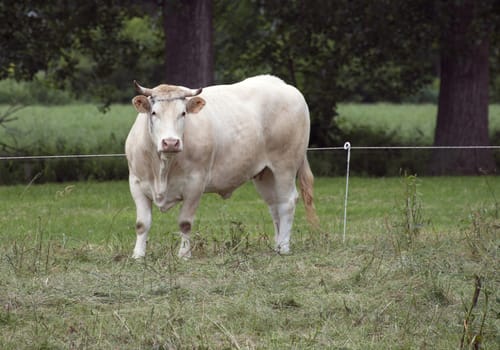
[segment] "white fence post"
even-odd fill
[[[345,243],[346,235],[347,213],[348,194],[349,182],[349,174],[350,162],[351,146],[350,142],[345,142],[344,144],[344,148],[347,152],[347,158],[346,179],[345,199],[344,204],[344,214],[343,231],[343,235],[342,242]]]

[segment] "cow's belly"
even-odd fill
[[[233,191],[260,173],[266,166],[266,162],[254,159],[244,159],[243,162],[241,158],[237,161],[229,162],[222,162],[213,168],[210,174],[210,179],[205,187],[205,192],[220,194],[223,198],[229,198]]]

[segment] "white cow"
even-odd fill
[[[130,189],[137,210],[136,229],[137,238],[133,258],[145,257],[147,237],[152,223],[152,202],[163,212],[183,201],[178,220],[181,233],[181,244],[178,255],[184,258],[192,256],[189,237],[197,207],[204,192],[218,193],[225,199],[230,197],[233,191],[251,178],[258,191],[269,207],[274,222],[276,251],[289,254],[290,236],[296,203],[298,197],[295,182],[298,177],[309,222],[317,220],[313,203],[313,177],[306,157],[310,128],[308,107],[302,94],[295,88],[272,76],[266,75],[250,78],[236,84],[213,86],[196,90],[178,86],[160,85],[152,89],[142,87],[135,82],[137,91],[141,94],[133,98],[132,102],[139,113],[126,141],[126,152],[129,168]]]

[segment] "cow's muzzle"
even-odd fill
[[[177,153],[181,151],[182,151],[182,144],[180,139],[172,138],[167,138],[162,140],[161,145],[161,152],[166,153]]]

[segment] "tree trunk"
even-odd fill
[[[444,31],[441,46],[441,77],[437,121],[434,146],[489,146],[488,123],[489,44],[488,35],[477,37],[472,30],[474,7],[474,0],[467,0],[457,5],[450,5],[450,23]],[[492,151],[488,149],[439,149],[433,151],[430,167],[431,175],[469,175],[494,172],[495,166]]]
[[[165,35],[166,69],[165,83],[186,86],[192,88],[204,87],[213,84],[214,66],[212,15],[212,0],[164,0],[163,9],[163,19]]]

